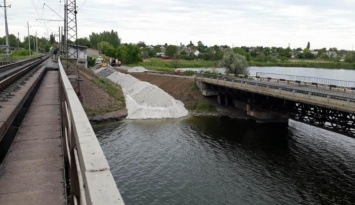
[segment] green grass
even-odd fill
[[[311,60],[296,59],[294,60],[273,62],[261,62],[249,61],[249,66],[253,66],[266,67],[270,66],[289,67],[305,67],[315,68],[338,69],[344,69],[355,70],[355,63],[337,62],[321,60],[317,59]],[[167,72],[174,72],[174,64],[173,60],[167,60],[156,58],[152,58],[150,59],[146,59],[142,62],[136,64],[132,64],[129,66],[142,66],[149,70],[153,70]],[[216,67],[218,62],[216,61],[211,61],[189,60],[179,60],[177,68],[187,68]]]
[[[269,66],[290,67],[304,67],[317,68],[336,69],[344,69],[355,70],[355,63],[337,62],[328,61],[310,60],[291,60],[293,61],[278,62],[274,63],[268,62],[252,62],[254,61],[249,62],[249,65],[252,66],[268,67]]]
[[[136,64],[132,64],[129,66],[142,66],[146,68],[146,69],[160,71],[169,72],[173,72],[174,68],[175,68],[174,64],[174,60],[168,60],[156,58],[150,58],[152,59],[147,59],[142,62]],[[191,60],[178,60],[177,64],[176,62],[178,68],[195,68],[208,67],[212,67],[216,66],[217,62],[215,61],[211,61]]]
[[[121,102],[118,106],[120,107],[115,107],[118,109],[116,110],[125,108],[125,102],[124,95],[121,89],[115,85],[114,85],[108,80],[104,78],[99,78],[101,79],[95,80],[95,84],[100,88],[104,90],[106,92],[112,97],[118,101]]]
[[[194,106],[192,108],[193,111],[200,113],[209,112],[209,113],[216,112],[217,112],[217,111],[216,107],[210,104],[202,102],[196,102]]]
[[[95,80],[94,81],[95,85],[102,89],[110,95],[108,96],[110,96],[116,100],[117,100],[117,103],[108,107],[94,108],[92,108],[84,106],[85,113],[89,116],[95,116],[115,111],[120,110],[125,108],[125,101],[124,96],[122,90],[118,87],[114,85],[106,79],[102,78],[99,79]]]
[[[17,61],[29,59],[38,57],[44,55],[39,53],[34,53],[31,55],[23,55],[25,56],[17,55],[13,55],[12,57],[12,61]]]
[[[105,108],[94,109],[89,107],[83,106],[85,111],[88,117],[89,116],[95,116],[108,113],[115,111],[117,111],[118,110],[116,106],[104,107]]]

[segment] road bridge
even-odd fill
[[[355,137],[355,88],[344,85],[355,85],[349,81],[345,83],[339,81],[341,85],[331,84],[316,82],[277,78],[266,77],[259,74],[256,79],[239,78],[219,75],[203,74],[197,74],[195,79],[203,95],[208,96],[216,96],[220,104],[235,106],[245,110],[248,115],[260,122],[276,122],[287,123],[288,119],[291,119],[326,129],[349,136]]]

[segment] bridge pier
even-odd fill
[[[217,101],[219,105],[225,106],[229,106],[229,99],[227,95],[218,94],[217,97]]]
[[[288,126],[288,117],[280,114],[268,111],[255,110],[251,109],[250,110],[250,105],[247,105],[247,115],[255,119],[257,123],[266,123],[279,124],[283,124],[286,126]]]
[[[255,119],[257,123],[261,123],[268,124],[266,123],[275,124],[283,124],[288,125],[288,117],[274,112],[259,110],[253,109],[253,107],[250,102],[250,100],[247,102],[237,100],[234,98],[229,96],[226,93],[217,91],[213,89],[209,88],[207,83],[200,81],[196,81],[196,83],[202,94],[207,97],[212,96],[217,96],[217,101],[219,105],[226,106],[230,106],[230,105],[242,111],[244,111],[247,115],[253,119]]]
[[[219,96],[219,93],[218,92],[208,88],[206,83],[201,81],[195,81],[197,86],[200,90],[203,96],[207,97],[214,96]]]

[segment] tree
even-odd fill
[[[233,52],[237,54],[239,54],[244,56],[248,55],[247,54],[246,50],[243,49],[238,47],[234,47],[236,48],[233,48]]]
[[[304,49],[303,54],[304,58],[309,59],[314,59],[315,57],[315,55],[311,53],[309,49]]]
[[[205,50],[205,45],[201,42],[203,41],[198,41],[197,50],[201,52],[204,52]]]
[[[173,45],[170,45],[166,47],[165,55],[171,57],[173,57],[177,52],[177,47]]]
[[[354,53],[347,55],[345,58],[345,62],[352,63],[354,63],[355,61],[355,53]]]
[[[219,61],[218,65],[221,67],[225,67],[227,73],[232,73],[236,75],[239,74],[248,74],[248,70],[247,69],[248,65],[247,61],[245,57],[239,54],[235,54],[234,52],[230,51],[229,51],[225,53],[222,59],[222,60]]]
[[[87,38],[78,38],[77,40],[77,44],[80,45],[85,46],[89,48],[93,47],[92,46],[92,45],[91,41]]]
[[[120,60],[124,63],[126,64],[130,64],[137,63],[142,61],[140,54],[140,50],[138,46],[131,44],[127,44],[129,45],[123,45],[118,47],[116,51],[116,55],[115,57]]]
[[[98,50],[98,44],[103,41],[105,41],[112,45],[115,49],[116,48],[120,45],[121,45],[121,40],[118,35],[118,33],[112,30],[109,32],[110,31],[105,31],[101,33],[94,33],[94,32],[90,35],[89,36],[93,48],[97,48]]]
[[[266,60],[266,55],[262,52],[260,52],[257,56],[255,60],[259,62],[265,62]]]
[[[190,43],[186,46],[189,47],[194,47],[194,45],[191,40]]]
[[[137,44],[138,47],[141,48],[145,48],[146,46],[145,42],[141,41],[140,40]]]
[[[310,42],[308,42],[307,45],[307,49],[310,50]]]
[[[111,46],[112,48],[111,44],[105,41],[101,41],[98,45],[98,49],[103,53],[106,54],[107,51]]]
[[[55,43],[55,37],[52,33],[50,36],[50,43],[53,44]]]

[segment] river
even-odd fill
[[[355,139],[293,121],[289,121],[289,127],[284,130],[271,126],[259,125],[249,121],[224,118],[202,117],[191,117],[182,119],[168,120],[130,120],[93,126],[111,167],[113,174],[126,205],[147,204],[219,204],[223,205],[228,204],[355,204]],[[308,68],[304,68],[306,72],[291,68],[284,68],[287,72],[279,74],[303,75],[302,73],[312,73]],[[338,80],[355,80],[355,71],[351,71]],[[262,68],[251,68],[251,72],[264,72],[275,73],[275,70]],[[341,76],[341,74],[334,74],[330,76]],[[339,72],[336,70],[328,70],[335,73]]]

